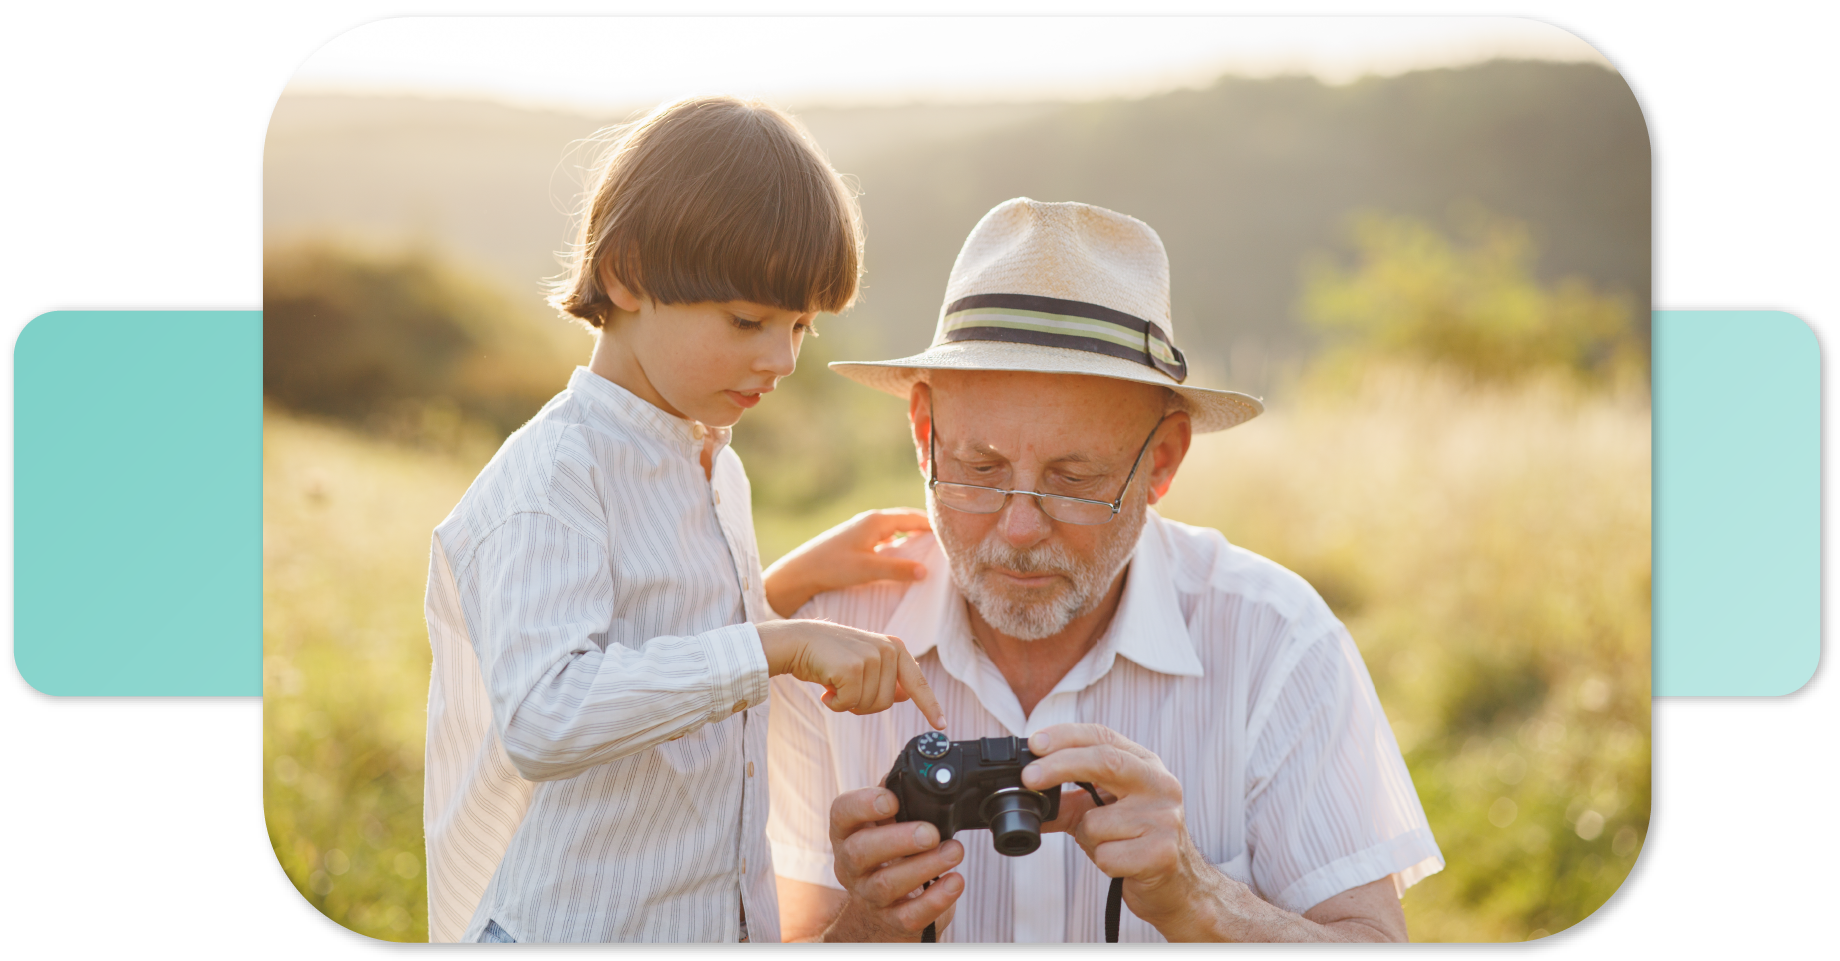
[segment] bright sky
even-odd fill
[[[1505,56],[1604,63],[1602,56],[1575,35],[1539,21],[1503,18],[1282,18],[1198,17],[805,18],[402,18],[366,24],[335,38],[298,68],[289,90],[395,93],[472,97],[593,109],[646,104],[693,94],[728,93],[799,106],[913,102],[1073,100],[1146,94],[1205,83],[1222,74],[1310,73],[1330,82]]]

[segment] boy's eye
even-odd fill
[[[730,316],[733,322],[737,328],[746,331],[757,331],[763,328],[763,324],[761,321],[753,320],[738,316]]]

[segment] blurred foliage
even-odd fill
[[[1576,276],[1546,285],[1535,276],[1536,246],[1526,223],[1465,204],[1455,211],[1455,241],[1421,219],[1369,210],[1352,216],[1349,234],[1356,251],[1356,265],[1349,270],[1320,255],[1306,262],[1301,314],[1306,323],[1327,335],[1343,352],[1341,366],[1359,367],[1376,354],[1403,355],[1460,369],[1479,379],[1505,381],[1558,368],[1599,384],[1647,376],[1645,330],[1627,296],[1604,295]]]
[[[553,315],[515,307],[490,284],[478,281],[427,249],[375,250],[318,239],[271,246],[264,253],[264,393],[270,400],[299,411],[341,419],[395,439],[448,448],[468,444],[493,446],[541,407],[566,379],[571,364],[587,360],[588,340],[569,334],[569,325]]]

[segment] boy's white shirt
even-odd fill
[[[577,368],[567,389],[509,438],[433,536],[425,609],[433,654],[425,780],[430,941],[474,941],[492,920],[518,941],[736,941],[743,907],[751,941],[779,941],[774,872],[766,839],[768,672],[754,622],[774,618],[764,595],[745,472],[721,431],[672,416],[585,368]],[[713,443],[712,476],[706,478],[699,461],[706,443]]]

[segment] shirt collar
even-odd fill
[[[624,387],[582,366],[577,366],[569,381],[569,391],[582,398],[590,416],[603,421],[602,426],[621,428],[636,427],[673,446],[682,448],[693,456],[699,454],[708,440],[714,440],[713,454],[728,444],[732,437],[731,428],[711,428],[698,422],[672,415],[636,395]]]
[[[1108,629],[1093,650],[1056,686],[1056,691],[1082,689],[1105,676],[1119,655],[1160,674],[1200,677],[1204,674],[1176,594],[1167,541],[1160,516],[1150,509],[1134,551],[1120,603]],[[934,538],[921,562],[934,574],[908,589],[889,622],[885,633],[901,638],[915,658],[937,646],[942,665],[961,681],[972,685],[979,655],[973,642],[962,596],[953,584],[942,548]]]

